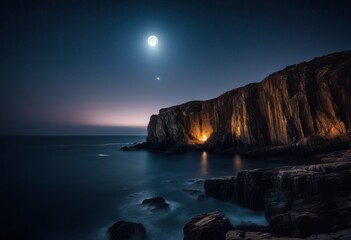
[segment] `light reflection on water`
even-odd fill
[[[205,151],[202,152],[201,161],[201,175],[206,176],[208,172],[208,165],[207,152]]]
[[[233,159],[233,168],[235,172],[237,172],[241,170],[242,170],[242,159],[240,155],[238,154],[236,154]]]
[[[206,177],[208,174],[209,169],[209,164],[208,153],[205,151],[204,150],[201,154],[200,169],[199,169],[202,176]],[[233,170],[232,174],[242,170],[242,160],[243,162],[241,155],[237,154],[235,154],[232,161],[233,165]],[[215,162],[215,159],[214,160]]]
[[[151,239],[155,240],[162,239],[174,240],[183,238],[183,227],[190,218],[198,214],[215,211],[220,211],[228,217],[234,225],[244,221],[250,221],[260,224],[265,224],[265,218],[262,212],[256,212],[242,208],[232,203],[208,198],[201,202],[197,200],[198,194],[204,194],[203,184],[205,179],[212,177],[234,175],[240,170],[272,166],[287,165],[270,159],[248,159],[239,155],[219,154],[208,152],[192,152],[181,154],[160,154],[143,151],[120,152],[118,143],[142,141],[131,137],[91,138],[84,137],[78,138],[67,138],[63,139],[47,138],[37,140],[38,147],[25,148],[25,152],[17,146],[9,148],[4,153],[3,178],[8,180],[8,190],[16,189],[17,196],[5,191],[3,196],[11,196],[4,201],[9,204],[3,216],[11,216],[5,227],[10,230],[13,226],[29,230],[27,239],[85,239],[89,240],[106,239],[106,229],[113,223],[120,220],[142,222],[145,226]],[[139,205],[143,199],[162,195],[171,206],[170,211],[158,214],[147,211]],[[17,195],[25,196],[18,200]],[[14,157],[13,153],[22,153]]]

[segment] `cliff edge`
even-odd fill
[[[207,101],[194,101],[160,110],[158,115],[152,115],[148,126],[147,147],[151,149],[199,149],[203,150],[224,149],[239,147],[254,147],[295,145],[311,137],[315,137],[321,141],[345,135],[351,127],[351,51],[347,51],[316,58],[311,61],[287,67],[285,69],[272,74],[259,83],[254,83],[229,91],[218,97]]]

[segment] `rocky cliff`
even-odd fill
[[[160,110],[158,115],[152,115],[148,126],[147,147],[155,149],[178,148],[195,148],[208,149],[247,146],[257,147],[295,144],[304,139],[314,136],[325,138],[331,138],[345,134],[350,129],[351,123],[351,51],[347,51],[316,58],[309,62],[305,62],[288,67],[281,71],[272,74],[259,83],[254,83],[228,92],[214,99],[206,101],[194,101]]]
[[[259,210],[264,210],[271,229],[274,234],[280,236],[300,237],[304,238],[313,234],[330,233],[347,229],[351,229],[351,223],[350,219],[351,211],[351,150],[349,150],[336,155],[332,155],[322,158],[319,164],[301,166],[250,170],[239,172],[236,177],[231,177],[212,179],[206,180],[204,185],[206,194],[224,200],[233,201],[247,207]],[[345,239],[351,239],[349,234]]]

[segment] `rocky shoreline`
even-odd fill
[[[285,145],[281,145],[260,147],[233,147],[221,148],[211,147],[208,143],[188,145],[188,144],[164,147],[162,148],[155,148],[147,142],[139,143],[128,146],[124,146],[119,150],[126,151],[146,150],[161,153],[178,153],[190,151],[204,151],[231,154],[237,153],[251,158],[262,157],[277,157],[289,160],[295,160],[304,158],[304,161],[308,159],[310,161],[319,161],[318,155],[330,153],[330,152],[346,150],[351,147],[351,129],[344,134],[336,136],[332,138],[328,138],[321,136],[315,136],[304,139],[298,142]]]
[[[251,224],[240,226],[233,226],[225,215],[218,212],[206,213],[193,217],[184,227],[184,240],[262,240],[266,239],[285,240],[298,240],[302,239],[317,240],[344,240],[351,239],[351,149],[316,156],[318,163],[298,166],[258,169],[241,171],[235,176],[207,179],[204,184],[206,196],[226,201],[231,201],[251,209],[263,211],[269,224],[268,227]],[[141,224],[120,221],[110,228],[111,239],[147,239],[147,232]],[[168,205],[163,197],[156,197],[152,199],[147,199],[142,203],[161,209],[167,209]],[[119,233],[129,237],[123,238],[117,237]]]
[[[325,239],[351,239],[351,150],[334,153],[319,156],[321,163],[309,165],[290,167],[259,169],[239,172],[236,177],[228,177],[205,180],[205,191],[207,195],[223,200],[236,202],[243,206],[253,209],[264,210],[272,232],[269,235],[265,234],[256,234],[256,239],[268,239],[273,236],[277,236],[301,238],[306,238],[318,234],[324,234]],[[244,233],[238,235],[233,233],[226,239],[247,239]]]
[[[248,226],[244,228],[235,229],[227,218],[219,213],[208,213],[194,217],[184,227],[184,240],[280,239],[304,238],[315,239],[351,239],[351,76],[351,50],[328,55],[287,67],[266,77],[262,82],[250,84],[227,92],[216,98],[205,101],[193,101],[160,110],[158,115],[151,115],[146,142],[125,147],[120,150],[145,150],[167,153],[191,151],[209,151],[227,153],[236,153],[253,157],[272,156],[300,162],[308,165],[291,167],[271,168],[242,171],[234,177],[225,177],[206,180],[204,186],[207,196],[234,202],[251,209],[264,211],[270,228],[262,231],[262,227]]]

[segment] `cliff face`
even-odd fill
[[[329,55],[288,67],[281,71],[272,74],[259,83],[250,84],[244,87],[232,90],[214,99],[206,101],[195,101],[159,110],[159,114],[151,116],[148,128],[147,143],[149,147],[158,148],[164,148],[174,146],[183,146],[201,145],[211,147],[257,146],[284,145],[297,142],[305,138],[316,135],[328,137],[332,137],[344,134],[350,129],[351,123],[351,51]]]

